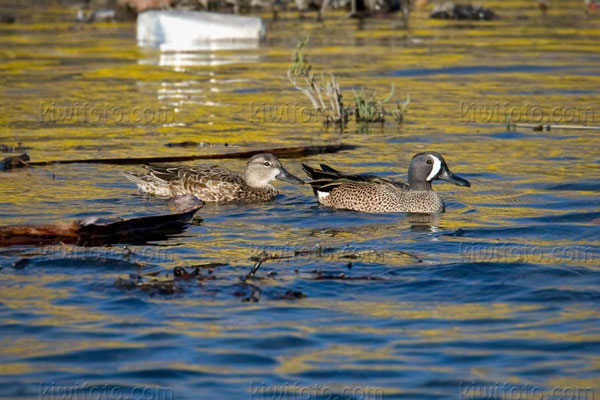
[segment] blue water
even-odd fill
[[[458,103],[537,105],[543,110],[593,103],[600,59],[588,56],[598,39],[591,19],[574,29],[572,17],[550,20],[565,29],[555,32],[533,17],[523,27],[554,44],[547,48],[522,38],[507,8],[507,18],[493,24],[453,31],[416,14],[416,23],[428,28],[410,32],[398,31],[393,20],[372,20],[361,28],[338,19],[325,26],[288,19],[270,27],[270,38],[260,48],[205,54],[181,64],[164,55],[136,48],[132,24],[81,28],[79,41],[72,41],[71,23],[34,27],[34,20],[12,27],[0,47],[8,61],[0,61],[1,93],[10,100],[0,144],[28,144],[32,160],[201,154],[326,143],[347,143],[359,146],[355,151],[281,160],[290,172],[303,177],[300,163],[325,163],[346,172],[375,174],[403,180],[412,154],[429,149],[442,152],[452,171],[473,183],[471,188],[434,183],[448,206],[445,215],[365,214],[318,207],[310,189],[277,182],[281,195],[266,204],[206,205],[182,233],[144,245],[0,247],[0,397],[10,399],[459,399],[587,399],[599,397],[600,317],[600,179],[597,132],[576,130],[506,130],[505,121],[462,121]],[[168,201],[139,194],[117,166],[74,164],[0,173],[0,224],[63,223],[94,216],[127,217],[161,214],[174,210]],[[257,121],[251,105],[263,102],[272,105],[307,103],[300,93],[291,89],[284,75],[298,29],[311,31],[310,62],[338,73],[342,88],[367,88],[387,95],[393,77],[398,100],[412,93],[406,123],[370,126],[368,133],[351,123],[345,133],[323,128],[318,121]],[[164,105],[178,109],[174,123],[55,123],[38,120],[39,103],[71,104],[88,100],[123,107]],[[480,55],[486,39],[508,40],[517,50]],[[241,281],[264,251],[272,255],[245,284]],[[192,140],[206,145],[198,148],[170,148],[164,144]],[[172,277],[177,266],[201,275],[187,279]],[[223,165],[241,171],[246,160],[222,160]],[[562,60],[554,66],[535,62],[542,56]],[[155,279],[166,282],[166,287],[144,286]],[[411,40],[394,42],[400,32]],[[351,105],[352,93],[345,92],[345,101]],[[526,11],[529,3],[517,2]]]

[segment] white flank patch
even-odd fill
[[[331,194],[327,192],[325,192],[317,191],[317,196],[319,201],[321,201],[328,197]]]
[[[432,169],[430,173],[425,180],[429,181],[433,179],[440,171],[441,167],[441,161],[436,157],[432,155],[429,155],[433,161],[433,164]]]

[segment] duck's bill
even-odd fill
[[[456,175],[447,169],[443,169],[445,170],[438,176],[438,179],[440,179],[456,185],[459,186],[463,186],[470,187],[471,185],[469,181]]]
[[[281,168],[279,173],[275,178],[279,180],[286,181],[295,184],[304,184],[305,182],[297,177],[291,174],[286,170],[282,168]]]

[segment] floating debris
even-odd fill
[[[295,249],[294,252],[294,256],[311,255],[321,255],[325,252],[330,252],[335,251],[335,249],[331,247],[324,247],[317,243],[317,244],[311,247],[307,248]]]
[[[50,225],[28,225],[0,226],[0,246],[23,245],[45,245],[62,243],[67,244],[75,244],[81,246],[94,246],[118,243],[142,244],[152,241],[167,239],[171,235],[181,233],[192,219],[194,215],[201,207],[197,207],[180,213],[124,219],[101,220],[93,218],[75,222]]]
[[[24,153],[17,156],[10,156],[3,159],[0,163],[0,171],[3,171],[18,168],[24,168],[29,166],[28,162],[30,158],[29,158],[28,154]]]
[[[7,153],[14,152],[31,150],[33,148],[29,146],[23,146],[20,142],[15,146],[9,146],[4,144],[0,144],[0,152]]]
[[[183,147],[202,147],[200,148],[207,147],[230,147],[228,143],[219,144],[207,142],[184,141],[180,142],[176,142],[166,143],[165,146],[168,147],[172,148]]]
[[[386,279],[374,276],[348,276],[344,273],[334,274],[325,274],[320,271],[318,271],[315,276],[313,276],[312,280],[370,280],[368,281],[374,280],[378,281]]]
[[[187,281],[194,279],[198,281],[211,280],[215,280],[217,277],[213,275],[209,272],[208,274],[204,275],[198,267],[194,268],[191,272],[187,271],[185,267],[175,267],[173,270],[173,276],[178,279],[182,279]]]
[[[274,300],[295,300],[304,298],[308,297],[302,292],[297,290],[287,290],[286,292],[280,295],[271,298]]]
[[[165,146],[173,148],[174,147],[203,147],[207,145],[203,142],[188,141],[185,141],[181,142],[176,142],[166,143]]]
[[[233,293],[233,296],[238,297],[244,297],[241,302],[258,302],[263,291],[257,286],[253,284],[246,282],[245,279],[241,279],[237,286],[241,287]]]
[[[332,247],[323,247],[318,243],[313,246],[304,248],[296,249],[292,251],[279,254],[271,253],[264,251],[257,255],[251,256],[250,259],[251,261],[255,261],[278,260],[300,258],[306,256],[314,256],[321,257],[325,253],[331,253],[336,251],[336,249]]]
[[[162,271],[161,269],[158,270],[146,272],[141,274],[141,276],[146,277],[155,277],[159,275]]]
[[[232,153],[210,154],[183,156],[161,157],[141,157],[94,159],[84,159],[30,162],[27,165],[34,167],[47,166],[61,164],[99,164],[122,165],[133,165],[157,163],[167,163],[182,162],[198,160],[231,159],[246,159],[258,154],[267,153],[273,154],[279,158],[293,158],[344,151],[357,149],[360,146],[344,144],[336,145],[320,145],[264,149]]]
[[[217,262],[211,262],[207,263],[195,264],[188,267],[192,268],[211,269],[213,269],[217,267],[228,266],[228,264],[227,263]]]
[[[515,123],[507,122],[506,126],[508,130],[513,130],[517,128],[529,128],[535,131],[550,131],[554,129],[583,130],[600,131],[600,126],[573,125],[567,125],[546,123],[538,124],[519,123]]]
[[[241,277],[241,281],[245,283],[247,280],[253,277],[264,261],[271,259],[268,255],[264,255],[266,256],[260,257],[260,255],[258,260],[248,274],[246,274],[242,279]]]
[[[149,280],[144,280],[144,276],[132,274],[128,279],[122,278],[120,277],[115,280],[115,285],[118,289],[127,290],[139,289],[143,291],[148,292],[152,295],[156,294],[169,295],[182,292],[182,289],[176,285],[174,280],[161,280],[156,278]]]

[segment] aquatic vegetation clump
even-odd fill
[[[384,123],[386,113],[384,105],[390,101],[394,94],[395,87],[393,83],[392,84],[391,91],[385,99],[379,100],[374,91],[371,97],[367,99],[364,92],[364,88],[358,93],[353,90],[356,103],[355,114],[356,122],[377,122]],[[408,111],[408,106],[410,103],[410,94],[407,94],[407,97],[405,101],[398,101],[396,104],[396,109],[392,110],[392,114],[397,123],[401,123]]]
[[[351,115],[354,114],[357,123],[385,122],[386,111],[383,104],[389,103],[394,94],[395,88],[393,83],[389,94],[384,100],[378,99],[375,91],[368,99],[363,88],[358,93],[352,89],[355,101],[355,107],[344,107],[343,100],[336,78],[331,72],[327,80],[323,73],[319,82],[312,70],[312,66],[306,62],[306,56],[302,51],[308,42],[308,37],[304,40],[299,42],[292,55],[292,62],[288,70],[287,76],[294,87],[304,93],[320,116],[325,124],[335,123],[342,127],[346,125]],[[396,122],[401,123],[407,111],[411,95],[407,95],[406,101],[397,102],[396,108],[392,113]],[[304,80],[304,86],[298,83],[299,78]]]
[[[292,57],[292,61],[287,74],[289,80],[295,88],[299,90],[307,96],[311,102],[313,107],[319,114],[325,124],[333,124],[345,125],[349,118],[349,110],[344,108],[343,100],[338,83],[334,75],[330,73],[327,80],[323,74],[321,74],[319,83],[312,70],[312,66],[306,63],[306,56],[301,52],[308,42],[308,36],[304,41],[300,41],[293,53]],[[297,81],[300,79],[304,80],[304,87]]]
[[[410,93],[408,93],[405,101],[398,101],[396,104],[396,109],[392,111],[392,115],[393,115],[397,123],[401,123],[404,119],[404,114],[405,116],[408,112],[408,106],[410,103]]]
[[[392,83],[392,88],[389,96],[382,101],[377,99],[375,91],[370,98],[366,98],[363,87],[359,93],[353,90],[352,91],[356,102],[355,117],[357,122],[384,122],[385,118],[385,111],[382,105],[390,99],[393,94],[394,86]]]

